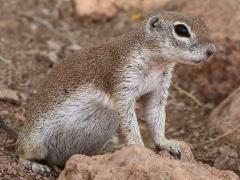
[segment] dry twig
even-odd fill
[[[192,94],[183,89],[179,86],[178,85],[173,83],[172,86],[181,94],[183,94],[189,98],[193,101],[199,106],[203,107],[204,106],[202,102],[199,101],[201,100],[199,100]]]
[[[21,16],[25,17],[35,22],[36,22],[41,25],[53,31],[55,31],[55,29],[51,23],[46,20],[39,17],[35,16],[31,13],[21,12],[17,13]]]
[[[64,40],[68,41],[72,40],[70,38],[70,36],[73,34],[69,32],[62,32],[58,30],[48,21],[47,20],[36,16],[32,13],[19,12],[18,15],[26,18],[34,22],[39,24],[47,29],[53,33],[60,38]]]
[[[192,143],[193,147],[197,147],[197,146],[209,143],[212,143],[218,141],[218,140],[223,138],[231,134],[240,128],[240,124],[237,125],[237,126],[225,133],[215,138],[198,143],[194,144],[193,145]]]
[[[5,62],[3,63],[10,64],[11,62],[12,61],[1,56],[0,57],[0,61]]]

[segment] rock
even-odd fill
[[[209,117],[209,126],[210,128],[215,130],[221,134],[226,134],[224,133],[232,132],[225,137],[234,142],[239,143],[240,139],[240,113],[239,109],[240,105],[240,87],[236,90],[218,106],[212,112]]]
[[[112,17],[116,15],[117,11],[117,7],[114,5],[113,0],[74,0],[76,10],[78,17],[84,20],[100,20]]]
[[[59,61],[58,53],[55,51],[50,51],[47,55],[48,59],[53,63],[58,63]]]
[[[67,50],[71,51],[75,52],[73,51],[77,51],[83,48],[79,45],[77,44],[71,44],[71,45],[67,47]]]
[[[156,10],[156,9],[161,7],[171,0],[130,0],[132,1],[126,0],[116,0],[114,1],[119,9],[122,9],[127,10],[134,9],[142,11],[151,11]]]
[[[240,0],[231,0],[227,1],[223,0],[204,0],[204,2],[196,0],[179,0],[177,1],[173,0],[162,9],[167,10],[173,10],[182,12],[186,14],[195,15],[200,16],[207,20],[211,33],[217,48],[217,52],[211,62],[198,68],[194,68],[191,66],[179,66],[176,70],[175,78],[179,80],[184,89],[191,90],[196,90],[196,93],[204,102],[211,101],[217,104],[231,93],[240,83],[239,68],[240,70],[240,52],[239,54],[240,46],[240,10],[239,8]]]
[[[27,120],[26,116],[22,113],[15,113],[15,116],[16,120],[23,122],[27,122]]]
[[[19,104],[20,102],[19,95],[18,97],[18,92],[14,90],[3,88],[1,89],[0,90],[0,100],[8,101],[14,103]]]
[[[124,0],[74,0],[76,10],[77,14],[80,18],[84,20],[88,19],[89,20],[93,20],[97,21],[105,19],[114,17],[120,10],[128,10],[132,9],[141,10],[146,10],[144,11],[155,9],[158,7],[162,6],[167,2],[170,0],[130,0],[132,1]]]
[[[224,147],[226,148],[222,148],[221,153],[222,154],[218,157],[216,159],[214,163],[214,167],[218,168],[216,169],[226,170],[239,171],[240,169],[238,161],[238,154],[235,150],[228,148],[230,147]]]
[[[237,175],[230,171],[224,171],[218,170],[212,167],[198,163],[192,162],[186,162],[167,158],[157,154],[149,149],[142,146],[136,145],[130,145],[132,146],[125,147],[120,150],[110,154],[101,155],[89,157],[84,155],[73,155],[70,159],[66,164],[65,169],[61,173],[58,179],[61,180],[65,180],[70,179],[74,180],[95,179],[101,180],[128,179],[132,180],[136,179],[140,180],[147,179],[154,179],[159,180],[163,179],[182,180],[197,180],[201,179],[208,180],[216,179],[221,180],[235,180],[239,179]]]
[[[58,51],[58,52],[62,49],[63,45],[62,43],[52,40],[48,40],[47,43],[48,49],[51,50]]]
[[[43,51],[38,54],[37,55],[37,59],[42,60],[46,60],[50,62],[52,64],[60,63],[59,62],[59,58],[58,53],[59,52],[55,51],[46,52],[48,51]]]

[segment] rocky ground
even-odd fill
[[[82,155],[78,155],[72,156],[66,165],[65,169],[61,173],[58,180],[66,180],[70,179],[73,180],[81,179],[113,180],[123,179],[136,180],[134,179],[143,180],[151,179],[158,180],[163,180],[167,179],[178,180],[187,180],[185,179],[198,180],[200,179],[205,180],[210,180],[214,179],[223,180],[236,180],[240,178],[237,175],[230,171],[220,171],[205,164],[198,163],[195,161],[190,149],[185,143],[181,143],[181,148],[184,154],[180,161],[178,160],[174,160],[168,153],[163,151],[158,154],[146,148],[136,145],[131,145],[131,146],[122,148],[122,149],[111,154],[107,154],[99,156],[89,157]]]
[[[90,45],[96,42],[119,34],[133,27],[143,18],[150,13],[133,10],[120,11],[114,18],[98,22],[84,21],[77,16],[72,1],[68,0],[24,0],[26,1],[17,0],[13,1],[1,1],[0,14],[0,115],[12,128],[19,129],[29,122],[26,118],[26,106],[31,98],[37,91],[37,87],[40,81],[68,54],[79,49]],[[231,0],[226,5],[224,0],[218,1],[192,1],[183,0],[179,1],[172,1],[164,7],[160,5],[159,9],[166,9],[182,11],[192,14],[200,15],[209,20],[211,29],[218,48],[218,52],[212,63],[204,65],[199,68],[177,66],[167,110],[167,137],[185,141],[189,143],[195,159],[199,162],[222,169],[234,170],[239,175],[239,160],[240,146],[228,136],[235,133],[230,126],[227,131],[219,131],[209,124],[209,116],[215,107],[236,88],[240,81],[238,74],[240,65],[239,36],[239,14],[235,13],[239,7],[239,0]],[[15,141],[9,134],[0,129],[0,179],[44,179],[45,177],[29,172],[16,164],[15,149]],[[153,146],[142,120],[140,107],[138,113],[144,139],[148,147],[152,148]],[[140,153],[152,154],[148,150],[139,148]],[[54,173],[50,178],[55,179],[58,173]],[[218,14],[224,10],[226,14]],[[179,167],[181,163],[174,162]],[[121,153],[126,153],[126,149]]]

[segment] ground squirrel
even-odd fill
[[[143,144],[139,129],[134,107],[137,99],[142,100],[145,110],[145,119],[157,149],[165,149],[172,155],[179,158],[181,154],[180,148],[174,140],[165,138],[165,109],[171,78],[172,71],[176,63],[191,64],[197,64],[209,60],[215,52],[215,47],[209,37],[207,25],[201,18],[183,15],[175,12],[162,12],[143,21],[138,27],[123,35],[93,47],[83,49],[69,56],[53,70],[40,87],[29,108],[28,117],[30,122],[18,136],[18,148],[19,162],[32,171],[49,175],[50,169],[46,166],[39,164],[42,160],[47,161],[49,165],[63,166],[70,156],[77,154],[93,155],[98,153],[106,142],[116,131],[119,126],[126,140],[126,144]]]

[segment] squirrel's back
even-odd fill
[[[107,94],[111,94],[118,79],[118,75],[124,66],[128,65],[129,58],[128,56],[134,46],[136,39],[138,39],[141,34],[137,34],[136,30],[110,40],[94,47],[85,48],[74,53],[65,58],[61,63],[56,66],[46,79],[40,86],[38,92],[32,100],[29,107],[30,115],[40,114],[49,110],[53,107],[54,104],[58,104],[67,99],[70,94],[77,88],[82,87],[80,86],[90,84],[100,90],[101,90]],[[36,117],[28,117],[31,119]]]

